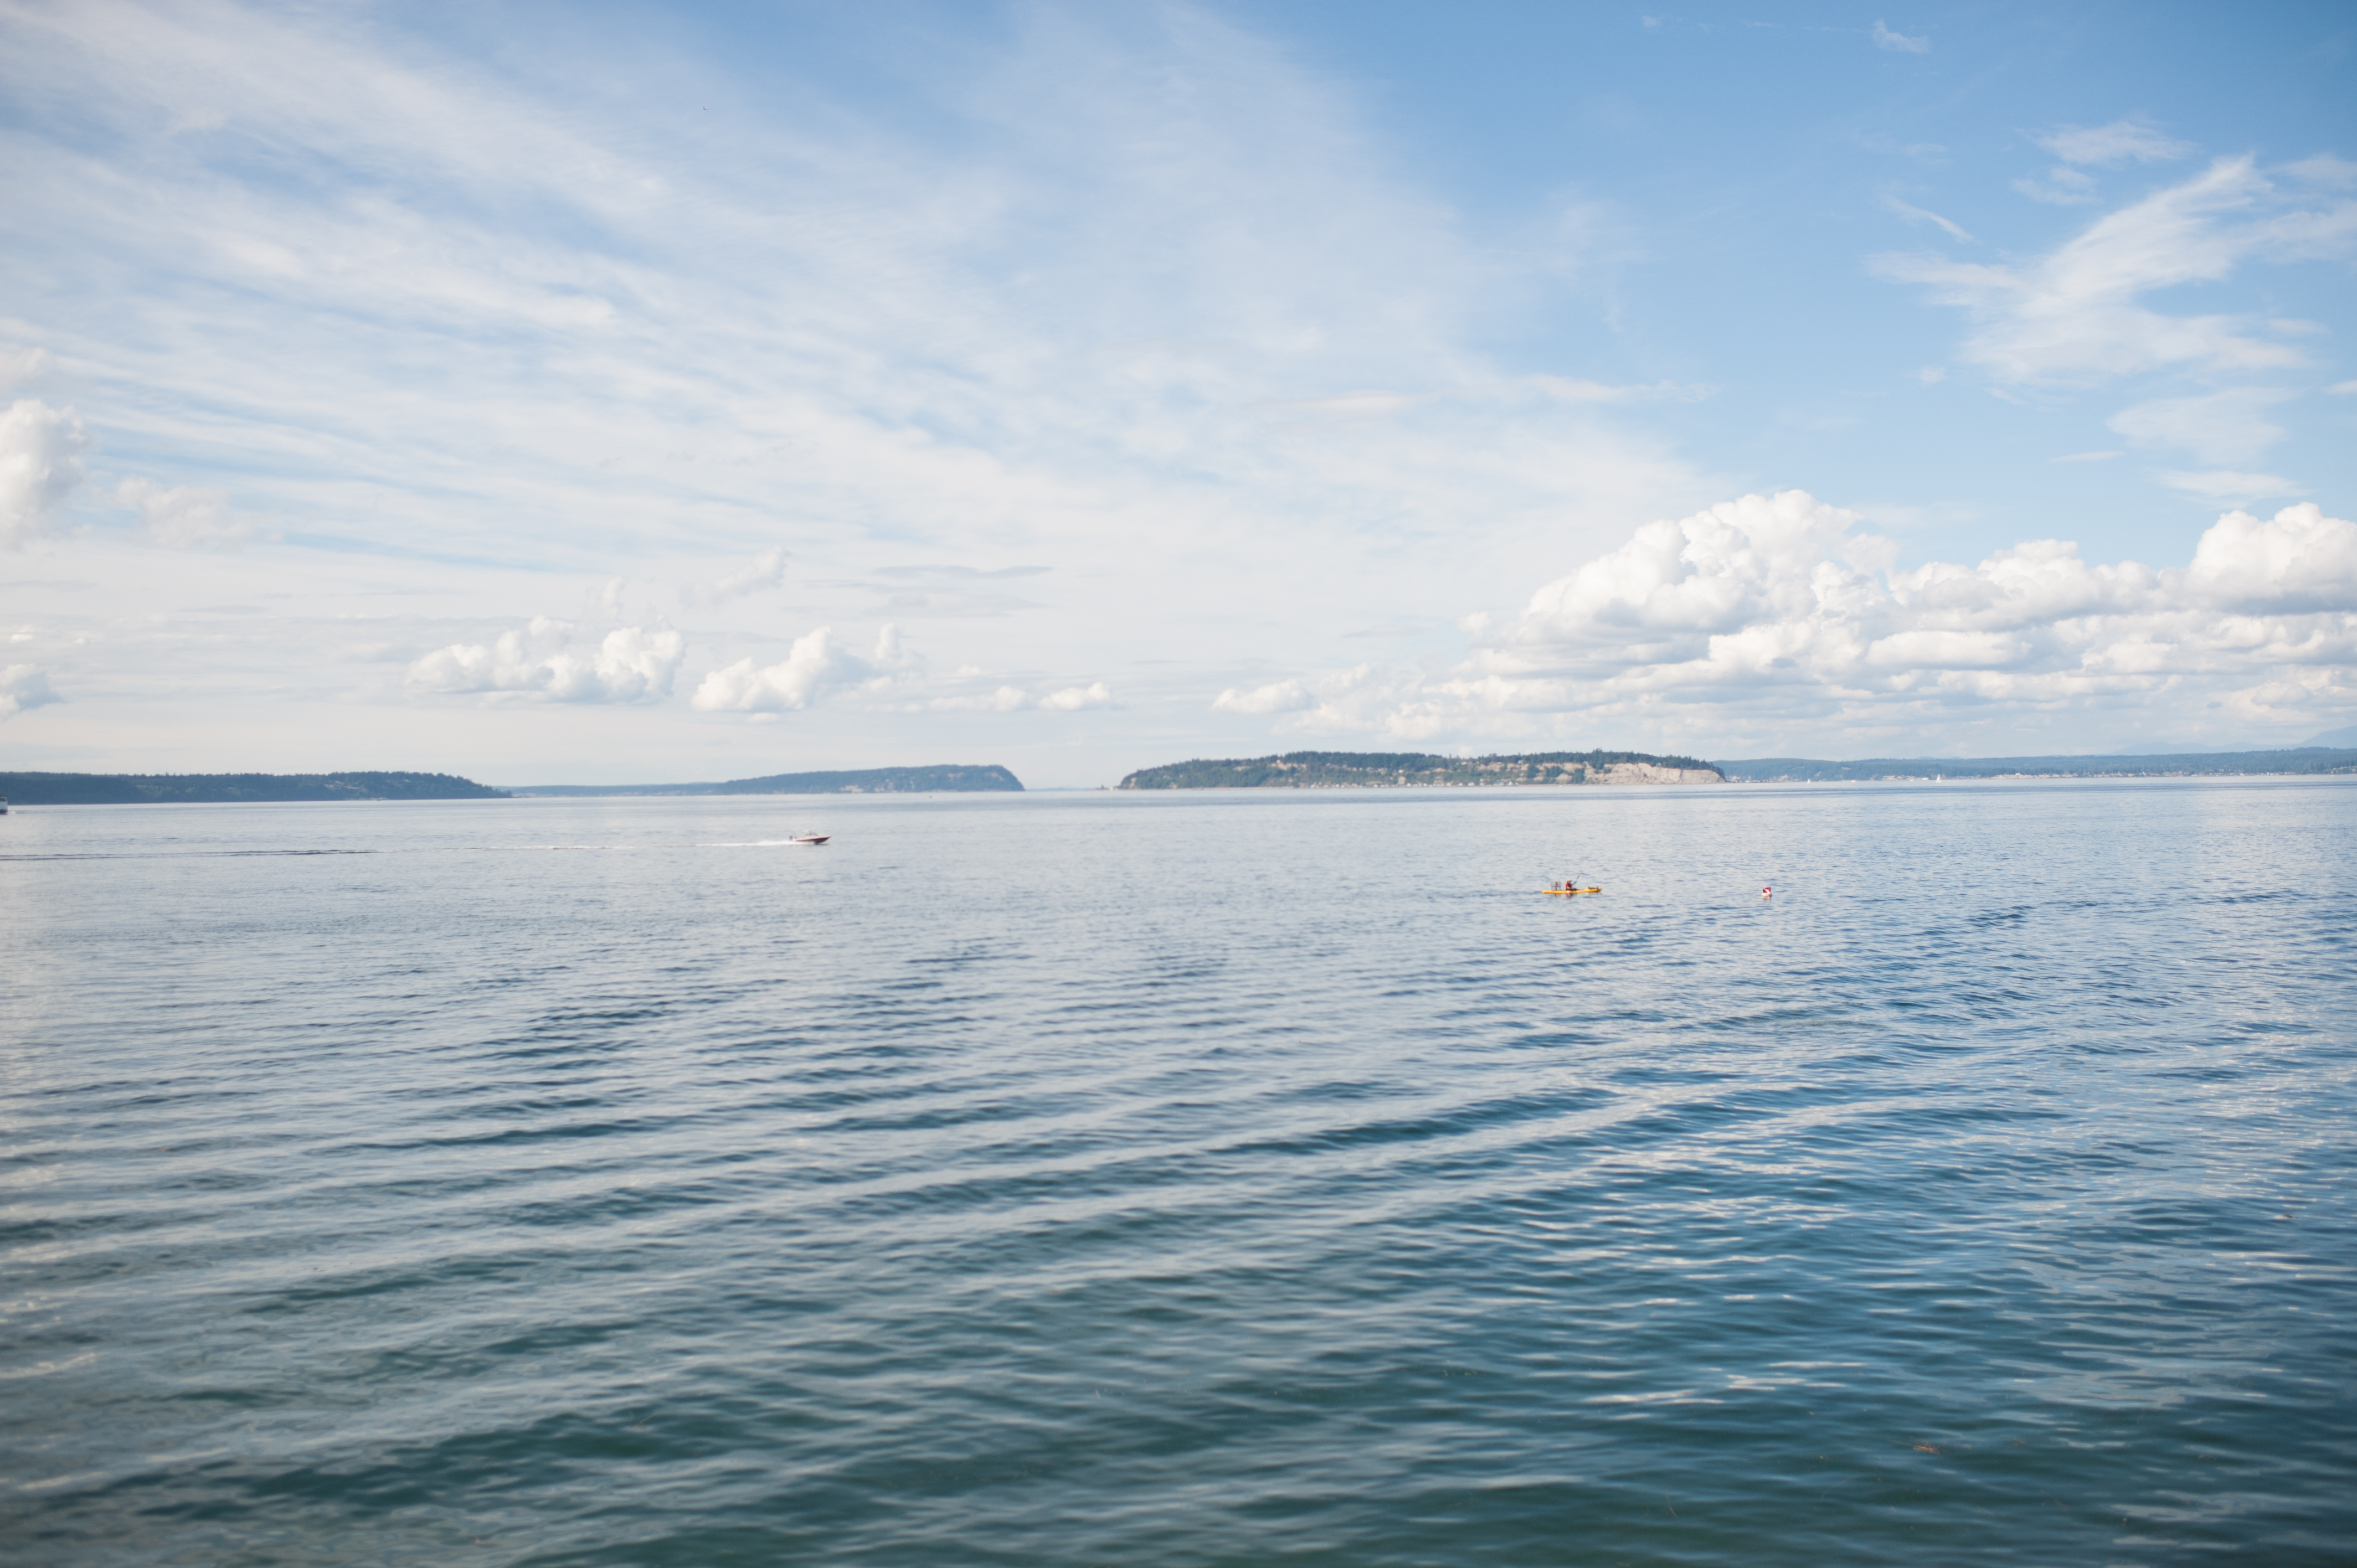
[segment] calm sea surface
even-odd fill
[[[2357,1550],[2357,787],[2342,780],[1927,786],[601,800],[26,810],[0,821],[0,1548],[10,1564],[1383,1564],[2352,1562]],[[1566,875],[1607,887],[1594,899],[1536,896]],[[822,850],[775,843],[806,825],[837,835]]]

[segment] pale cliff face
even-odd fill
[[[1629,784],[1721,783],[1726,782],[1717,773],[1705,769],[1684,769],[1646,763],[1620,763],[1589,772],[1588,782],[1608,785]]]

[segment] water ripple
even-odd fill
[[[2351,1018],[2357,1017],[2357,793],[2343,784],[2233,782],[828,800],[832,844],[793,847],[759,799],[48,810],[5,819],[0,999],[0,1531],[13,1563],[1479,1563],[2343,1561],[2357,1534],[2357,1225]],[[1608,889],[1578,901],[1536,896],[1567,865]]]

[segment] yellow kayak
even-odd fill
[[[1585,888],[1549,888],[1543,891],[1549,896],[1570,896],[1583,894],[1599,894],[1604,890],[1600,887],[1587,887]]]

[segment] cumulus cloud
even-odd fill
[[[1114,696],[1108,686],[1103,682],[1095,682],[1084,687],[1073,686],[1051,693],[1039,699],[1039,706],[1048,711],[1071,712],[1115,706]]]
[[[2262,519],[2238,510],[2219,519],[2184,568],[2088,564],[2067,541],[2035,541],[1999,551],[1975,567],[1942,563],[1897,571],[1890,542],[1858,531],[1855,514],[1792,491],[1730,501],[1681,520],[1647,523],[1620,548],[1538,589],[1518,618],[1484,628],[1469,659],[1439,675],[1363,667],[1264,689],[1285,730],[1377,732],[1400,739],[1589,733],[1724,736],[1731,726],[1849,725],[1887,730],[1972,714],[1996,718],[2164,700],[2179,710],[2206,699],[2248,719],[2292,722],[2357,707],[2357,526],[2303,503]],[[1314,705],[1278,707],[1290,685],[1315,696]],[[1260,693],[1222,694],[1232,712]]]
[[[897,626],[884,626],[872,656],[864,659],[835,642],[831,628],[822,627],[792,641],[787,659],[762,668],[750,657],[705,675],[691,699],[692,707],[704,712],[773,713],[802,710],[838,693],[856,690],[879,691],[891,685],[896,677],[913,669],[914,661],[902,649]]]
[[[574,703],[635,703],[666,697],[683,652],[683,639],[676,630],[634,627],[615,628],[595,641],[571,623],[537,617],[524,627],[505,633],[489,644],[452,644],[419,659],[410,668],[406,680],[413,692],[441,694],[484,693],[512,698]]]
[[[989,693],[935,698],[920,705],[933,710],[951,711],[1015,712],[1028,710],[1071,712],[1121,706],[1109,686],[1101,681],[1083,686],[1077,685],[1046,693],[1037,693],[1019,686],[1004,683]]]
[[[83,479],[90,438],[73,408],[56,409],[38,400],[20,399],[0,416],[0,545],[17,549],[45,531],[62,510],[70,493]]]
[[[1211,705],[1217,711],[1256,715],[1297,712],[1316,708],[1318,700],[1300,680],[1285,680],[1247,690],[1231,688],[1222,692]]]
[[[30,709],[60,702],[50,687],[45,671],[34,664],[14,664],[0,669],[0,719],[9,718]]]
[[[1975,322],[1964,353],[2007,381],[2072,381],[2170,368],[2244,371],[2299,364],[2302,352],[2279,338],[2306,325],[2219,316],[2169,316],[2145,306],[2141,296],[2176,285],[2224,280],[2245,260],[2284,261],[2343,255],[2357,243],[2357,203],[2302,164],[2264,172],[2248,157],[2219,159],[2201,174],[2099,219],[2050,255],[2027,264],[1964,263],[1938,255],[1881,255],[1872,264],[1884,276],[1924,285],[1937,300],[1966,309]]]
[[[231,514],[226,490],[191,487],[165,488],[149,479],[134,478],[117,484],[112,497],[116,504],[140,513],[145,536],[153,542],[178,547],[241,542],[253,538],[257,531],[252,521]]]

